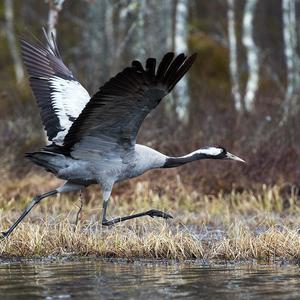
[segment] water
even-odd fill
[[[156,264],[144,262],[140,263],[114,263],[90,259],[86,260],[59,262],[44,262],[1,263],[0,268],[0,300],[13,299],[23,300],[32,299],[142,299],[146,300],[157,299],[284,299],[300,299],[300,277],[299,266],[272,266],[229,265],[202,266],[198,264],[173,264],[169,265],[160,263]]]

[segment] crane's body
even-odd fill
[[[166,162],[167,156],[155,150],[143,145],[136,144],[134,150],[126,154],[126,156],[115,159],[110,164],[110,154],[99,156],[95,158],[91,157],[84,160],[80,160],[69,157],[63,154],[46,151],[35,152],[27,154],[27,155],[32,161],[48,170],[57,176],[58,178],[69,181],[82,187],[98,183],[102,186],[106,186],[110,183],[114,183],[138,176],[151,169],[162,168]]]
[[[102,224],[107,226],[127,220],[147,215],[152,217],[173,218],[169,214],[153,209],[145,212],[110,220],[106,220],[106,212],[110,195],[115,183],[138,176],[149,170],[157,168],[173,168],[194,161],[202,159],[230,159],[239,161],[243,160],[231,154],[221,147],[204,147],[184,156],[178,157],[170,157],[146,146],[135,143],[138,131],[144,119],[174,87],[178,81],[182,78],[192,65],[196,58],[195,54],[189,57],[182,54],[175,57],[173,52],[167,53],[156,69],[156,60],[152,58],[147,59],[145,69],[139,61],[133,61],[131,67],[128,67],[104,84],[94,96],[90,97],[88,92],[83,88],[63,62],[53,38],[54,46],[47,39],[47,48],[41,44],[35,45],[23,40],[21,42],[23,59],[30,77],[30,83],[41,111],[41,117],[51,145],[46,146],[40,151],[28,153],[27,157],[33,162],[66,182],[61,186],[54,190],[35,197],[15,223],[6,231],[2,233],[4,237],[9,235],[30,211],[37,204],[43,199],[58,193],[80,190],[92,184],[99,184],[102,190],[103,200]]]

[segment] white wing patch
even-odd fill
[[[51,90],[51,101],[56,114],[59,119],[60,125],[62,127],[62,131],[58,132],[57,136],[52,139],[56,144],[62,144],[64,138],[67,133],[73,122],[79,115],[87,103],[90,99],[90,96],[84,87],[78,82],[74,80],[69,80],[56,76],[49,79],[49,83]]]

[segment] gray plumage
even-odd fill
[[[153,210],[110,220],[106,220],[106,211],[109,199],[114,183],[138,176],[151,169],[175,167],[196,160],[208,158],[242,160],[219,147],[208,147],[202,148],[182,157],[170,157],[143,145],[136,144],[136,140],[139,129],[144,119],[174,87],[179,80],[183,77],[192,65],[196,58],[196,53],[188,58],[183,54],[176,56],[171,52],[166,54],[156,68],[156,59],[152,58],[147,59],[145,69],[139,61],[133,61],[131,65],[104,84],[90,100],[86,91],[75,78],[72,73],[63,63],[56,46],[52,49],[47,39],[48,48],[41,45],[33,45],[25,40],[21,41],[23,58],[30,78],[30,82],[40,108],[42,120],[49,138],[52,144],[39,151],[27,154],[28,158],[37,165],[41,166],[61,179],[66,180],[65,184],[55,190],[36,197],[29,205],[20,217],[3,236],[8,236],[34,206],[44,198],[58,193],[79,190],[91,184],[100,184],[103,195],[103,206],[102,225],[110,225],[126,220],[146,215],[161,217],[167,219],[172,217],[168,214],[157,210]]]

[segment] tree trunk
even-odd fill
[[[8,45],[10,53],[11,54],[14,65],[14,70],[17,83],[18,84],[20,84],[24,79],[24,71],[21,59],[17,47],[14,29],[14,19],[13,4],[13,0],[5,0],[4,8],[5,10],[5,29],[8,42]]]
[[[183,53],[187,55],[188,49],[187,45],[188,29],[188,0],[178,0],[176,4],[175,27],[175,50],[176,54]],[[188,108],[190,101],[188,90],[188,86],[187,77],[185,76],[180,80],[176,86],[175,90],[176,100],[176,111],[178,116],[181,121],[187,122],[189,117],[188,114]]]
[[[240,112],[244,110],[244,104],[241,95],[239,79],[240,80],[239,76],[238,61],[237,43],[235,25],[235,0],[228,0],[228,9],[227,13],[228,25],[228,37],[229,47],[230,61],[229,66],[230,70],[231,80],[232,89],[231,89],[234,100],[234,104],[236,111]]]
[[[297,26],[296,19],[295,0],[282,0],[283,26],[284,50],[285,58],[286,62],[287,84],[285,96],[283,103],[283,115],[282,122],[285,123],[290,116],[296,114],[299,109],[299,104],[297,104],[300,80],[299,68],[300,66],[299,56],[297,53]]]
[[[140,0],[139,3],[138,11],[137,16],[138,20],[137,29],[137,38],[136,45],[137,53],[137,58],[143,61],[145,58],[146,49],[146,45],[145,41],[147,40],[147,35],[145,31],[145,21],[147,10],[147,1],[145,0]]]
[[[64,0],[47,0],[48,4],[49,4],[48,21],[47,34],[50,42],[54,47],[52,37],[53,34],[53,36],[56,41],[56,28],[58,21],[59,12],[62,10],[62,5],[63,7]]]
[[[87,6],[85,22],[86,25],[83,31],[83,39],[81,44],[83,55],[84,77],[87,82],[88,88],[92,94],[109,78],[110,72],[110,64],[109,66],[110,59],[114,59],[114,53],[108,53],[107,36],[107,32],[106,27],[108,24],[107,12],[109,12],[108,5],[112,5],[106,0],[101,1],[93,1]]]
[[[246,49],[247,56],[248,76],[245,93],[244,100],[246,111],[251,112],[253,108],[256,93],[258,88],[259,76],[259,52],[258,48],[255,43],[253,36],[253,20],[257,2],[257,0],[247,0],[245,6],[244,10],[243,25],[243,39],[242,37],[243,44]]]

